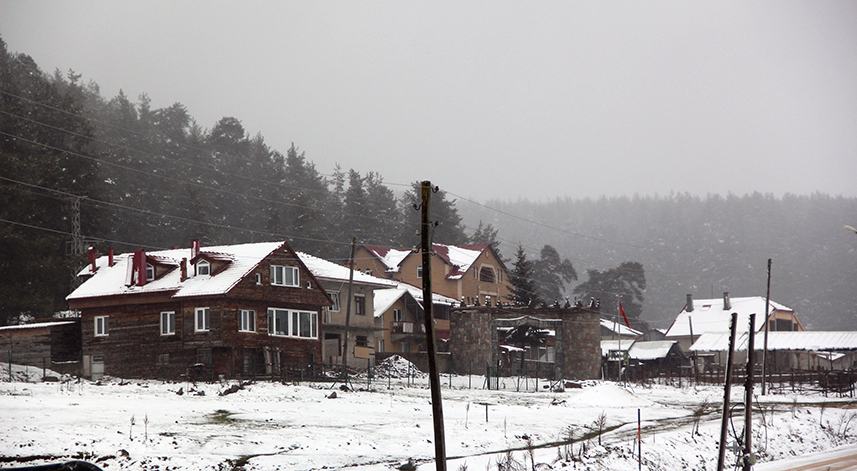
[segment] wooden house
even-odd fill
[[[78,374],[78,363],[80,355],[81,342],[80,319],[76,318],[54,319],[48,322],[40,322],[0,327],[0,347],[4,360],[14,364],[31,366],[49,369],[61,373]]]
[[[191,248],[148,252],[140,249],[133,253],[96,257],[90,250],[90,264],[78,274],[87,280],[67,297],[70,307],[81,312],[83,376],[97,378],[104,374],[132,378],[178,378],[189,375],[203,379],[235,377],[313,370],[321,361],[321,321],[319,313],[333,302],[318,281],[286,242],[271,242],[202,248],[197,240]]]

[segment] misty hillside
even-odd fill
[[[236,117],[224,117],[208,128],[201,127],[181,103],[155,109],[145,94],[134,101],[122,93],[112,98],[102,96],[98,85],[72,72],[47,74],[28,55],[9,51],[0,39],[0,254],[0,325],[26,314],[44,318],[67,307],[64,298],[72,289],[74,273],[86,263],[85,247],[92,246],[103,254],[109,246],[124,252],[138,247],[161,248],[186,244],[195,237],[207,243],[225,244],[287,239],[294,248],[328,259],[344,260],[352,236],[362,243],[401,247],[415,246],[418,221],[416,188],[408,184],[385,184],[382,168],[363,173],[338,167],[325,174],[294,144],[288,149],[272,149],[261,134],[251,135]],[[573,262],[581,283],[587,280],[587,270],[613,268],[626,261],[641,262],[647,278],[641,317],[655,327],[665,327],[682,307],[687,292],[699,299],[729,291],[733,297],[765,294],[766,259],[773,258],[772,299],[795,309],[808,329],[857,329],[857,236],[842,229],[843,224],[857,225],[857,199],[821,195],[775,197],[762,195],[699,198],[685,195],[587,200],[559,199],[544,203],[493,201],[480,205],[456,196],[445,181],[433,181],[442,188],[432,199],[433,218],[439,222],[433,241],[448,244],[491,242],[495,232],[504,257],[511,258],[520,242],[533,259],[545,243]]]
[[[647,284],[642,316],[653,327],[666,327],[684,305],[686,293],[692,293],[696,299],[720,297],[725,290],[733,296],[765,296],[767,259],[772,258],[771,299],[794,309],[807,328],[814,330],[857,330],[857,235],[843,229],[844,224],[853,224],[857,218],[857,199],[816,194],[804,196],[787,195],[781,198],[756,193],[740,197],[715,195],[702,198],[685,195],[584,200],[559,199],[545,203],[492,201],[483,206],[462,203],[458,207],[468,226],[481,220],[499,229],[504,256],[510,257],[520,242],[534,258],[543,244],[552,244],[563,257],[571,259],[584,282],[586,269],[611,269],[626,260],[643,263]]]

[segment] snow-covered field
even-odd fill
[[[41,382],[41,369],[14,366],[10,382],[7,365],[0,365],[0,467],[26,466],[81,458],[107,469],[150,470],[315,470],[319,469],[390,470],[412,459],[421,471],[434,469],[432,409],[425,375],[410,385],[401,378],[353,379],[348,392],[326,383],[253,383],[227,396],[219,394],[237,383],[199,384],[109,379],[98,384],[86,381]],[[722,388],[710,387],[639,386],[597,381],[582,382],[582,387],[552,393],[540,385],[539,392],[516,392],[515,378],[502,381],[500,391],[482,389],[483,377],[456,377],[442,376],[446,446],[448,469],[497,470],[500,464],[519,464],[521,469],[542,469],[637,470],[637,410],[642,418],[642,470],[716,470]],[[769,395],[761,398],[764,414],[754,413],[754,448],[764,462],[857,443],[857,420],[846,399],[802,393]],[[694,411],[704,412],[698,432],[692,432]],[[743,388],[735,387],[733,401],[742,402]],[[740,435],[744,422],[737,414],[734,427]],[[730,449],[727,469],[732,469],[736,454]],[[602,441],[591,434],[602,422]],[[399,364],[390,369],[394,372],[408,371]],[[555,444],[574,437],[574,444]]]

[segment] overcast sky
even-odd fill
[[[104,96],[148,94],[155,108],[181,102],[206,129],[225,116],[236,116],[250,134],[262,133],[268,144],[284,153],[293,141],[323,173],[331,173],[336,163],[363,172],[378,171],[389,185],[427,179],[446,190],[476,200],[666,194],[685,191],[696,195],[759,192],[857,196],[857,2],[603,2],[477,2],[334,2],[0,1],[0,33],[10,51],[30,54],[44,71],[72,69],[99,84]]]

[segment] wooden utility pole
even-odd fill
[[[747,368],[745,386],[745,418],[744,441],[743,471],[751,471],[754,461],[752,453],[752,401],[754,374],[754,358],[755,314],[750,314],[749,319],[748,346],[748,351]]]
[[[730,337],[728,353],[724,393],[724,398],[720,437],[719,446],[719,453],[717,471],[723,471],[725,460],[726,445],[729,416],[729,406],[731,391],[731,384],[733,357],[735,344],[737,321],[737,313],[731,313]]]
[[[436,358],[436,345],[434,321],[432,311],[433,300],[431,285],[431,258],[432,250],[431,231],[433,227],[430,218],[430,199],[433,189],[430,181],[423,181],[421,185],[421,250],[423,271],[422,278],[424,318],[426,337],[433,416],[436,460],[436,471],[446,471],[446,463],[444,429],[441,393],[438,368]]]
[[[766,296],[765,315],[764,320],[765,324],[763,357],[762,364],[762,396],[766,395],[767,369],[768,338],[769,326],[769,322],[768,315],[769,317],[770,296],[771,274],[771,268],[772,260],[769,257],[767,267],[767,287]]]
[[[346,314],[342,356],[343,380],[345,385],[348,386],[348,367],[347,363],[348,347],[348,340],[350,325],[351,309],[353,294],[352,296],[354,267],[354,256],[356,241],[356,237],[353,237],[349,259],[349,279],[346,302]]]

